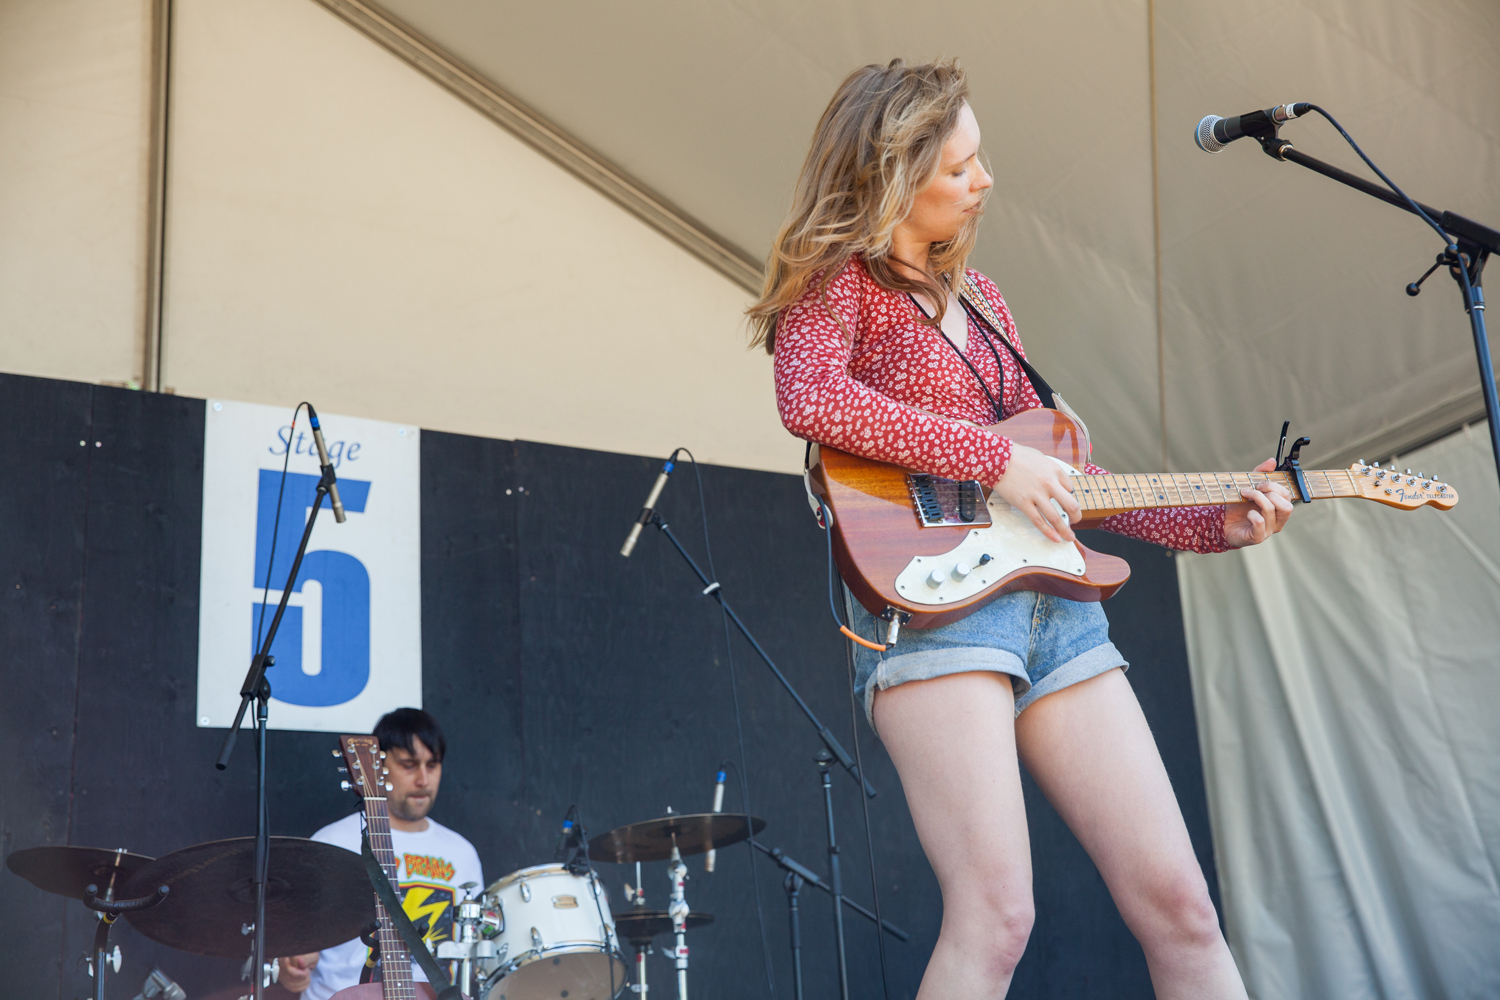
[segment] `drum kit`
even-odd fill
[[[449,963],[451,977],[473,1000],[613,1000],[626,990],[647,998],[646,959],[658,937],[673,935],[679,1000],[687,1000],[688,932],[713,922],[712,915],[692,911],[685,900],[686,856],[720,849],[752,837],[766,825],[757,817],[727,813],[670,814],[663,818],[619,827],[580,844],[574,860],[519,869],[499,879],[475,897],[456,903],[452,938],[436,945],[436,958]],[[122,914],[137,932],[159,943],[194,954],[237,958],[249,953],[255,910],[253,875],[255,837],[198,844],[155,859],[125,851],[66,846],[39,847],[11,853],[6,866],[42,890],[80,900],[101,915],[89,966],[98,1000],[103,1000],[106,968],[120,971],[120,950],[108,948],[109,926]],[[318,951],[365,935],[376,919],[374,896],[360,857],[342,848],[301,838],[273,837],[270,844],[265,934],[267,955],[292,955]],[[590,861],[636,865],[635,886],[625,886],[629,909],[611,913],[604,887]],[[647,910],[640,865],[666,860],[670,887],[667,910]],[[182,990],[155,970],[143,996],[182,997]],[[627,964],[620,946],[622,939],[635,949],[635,962]],[[276,979],[276,963],[267,961],[263,976]]]

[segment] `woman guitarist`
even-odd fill
[[[945,907],[941,931],[918,995],[921,1000],[1004,997],[1028,939],[1034,915],[1028,835],[1017,761],[1021,761],[1097,864],[1125,921],[1143,946],[1156,994],[1160,998],[1245,998],[1246,992],[1227,948],[1162,761],[1128,681],[1101,607],[1020,590],[951,625],[905,633],[886,655],[859,650],[857,689],[899,772],[921,841],[940,883]],[[788,218],[773,245],[763,297],[749,310],[757,341],[774,354],[779,412],[792,434],[861,456],[956,480],[980,480],[1029,517],[1050,540],[1071,539],[1080,511],[1059,464],[984,427],[1043,403],[1007,344],[1022,350],[1004,300],[989,279],[965,267],[992,180],[980,153],[980,131],[960,68],[949,62],[909,67],[898,60],[859,69],[841,84],[817,126]],[[1107,519],[1104,528],[1167,546],[1207,553],[1260,542],[1282,528],[1291,512],[1289,493],[1268,481],[1231,506],[1138,511]],[[850,599],[851,625],[868,639],[877,639],[875,619]]]

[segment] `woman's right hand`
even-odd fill
[[[1047,538],[1055,542],[1076,540],[1069,523],[1081,519],[1081,509],[1071,492],[1071,477],[1060,463],[1031,447],[1012,442],[1010,460],[1007,470],[994,487],[993,491],[1028,517]],[[1052,503],[1055,498],[1066,516]]]

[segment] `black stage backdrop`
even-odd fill
[[[444,724],[450,747],[435,817],[475,842],[488,880],[551,859],[561,815],[575,802],[592,833],[675,811],[706,811],[718,762],[738,759],[730,664],[718,611],[665,540],[650,529],[628,562],[616,553],[660,460],[424,431],[422,441],[422,567],[424,704]],[[252,744],[243,738],[229,772],[212,767],[223,733],[194,723],[204,401],[0,374],[3,468],[0,550],[4,666],[0,750],[11,774],[0,790],[0,851],[67,843],[161,855],[198,842],[254,834]],[[824,545],[796,477],[710,466],[702,468],[717,575],[729,599],[808,702],[853,753],[854,745],[844,654],[826,608]],[[1027,780],[1038,919],[1012,993],[1044,998],[1151,997],[1144,959],[1082,848]],[[1134,580],[1109,604],[1115,641],[1135,665],[1129,674],[1155,732],[1211,887],[1217,895],[1174,562],[1144,544],[1093,532],[1089,545],[1130,558]],[[725,810],[738,810],[748,789],[751,811],[769,822],[762,838],[818,871],[827,870],[815,733],[738,635],[730,642],[748,761],[748,788],[732,772]],[[767,995],[754,891],[758,887],[779,996],[792,995],[786,907],[780,872],[742,846],[723,851],[715,874],[690,857],[689,904],[717,919],[690,937],[693,992],[704,999]],[[885,917],[912,932],[911,943],[890,942],[891,997],[912,997],[940,926],[941,902],[888,757],[861,718],[858,736],[879,797],[870,804]],[[90,947],[94,919],[80,903],[46,895],[6,870],[0,873],[0,951],[9,995],[69,1000],[93,994],[80,958]],[[331,735],[272,730],[269,740],[272,833],[303,836],[352,810],[331,763]],[[158,965],[197,998],[236,984],[240,962],[177,953],[140,937],[123,920],[114,931],[126,960],[108,995],[126,999]],[[836,770],[834,790],[846,888],[857,902],[872,902],[857,786]],[[809,887],[802,902],[807,995],[836,996],[830,903]],[[704,539],[691,466],[681,465],[661,506],[681,539],[701,560]],[[874,929],[852,913],[847,921],[853,996],[881,995]],[[668,885],[664,862],[647,865],[648,904],[665,908]],[[649,970],[658,991],[675,994],[671,961],[657,953]],[[616,909],[633,870],[600,865]]]

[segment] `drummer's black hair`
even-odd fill
[[[377,738],[382,750],[389,751],[397,746],[415,754],[414,737],[428,747],[437,761],[441,763],[446,753],[446,741],[441,728],[435,719],[424,710],[413,708],[401,708],[392,711],[383,716],[375,726],[373,735]]]

